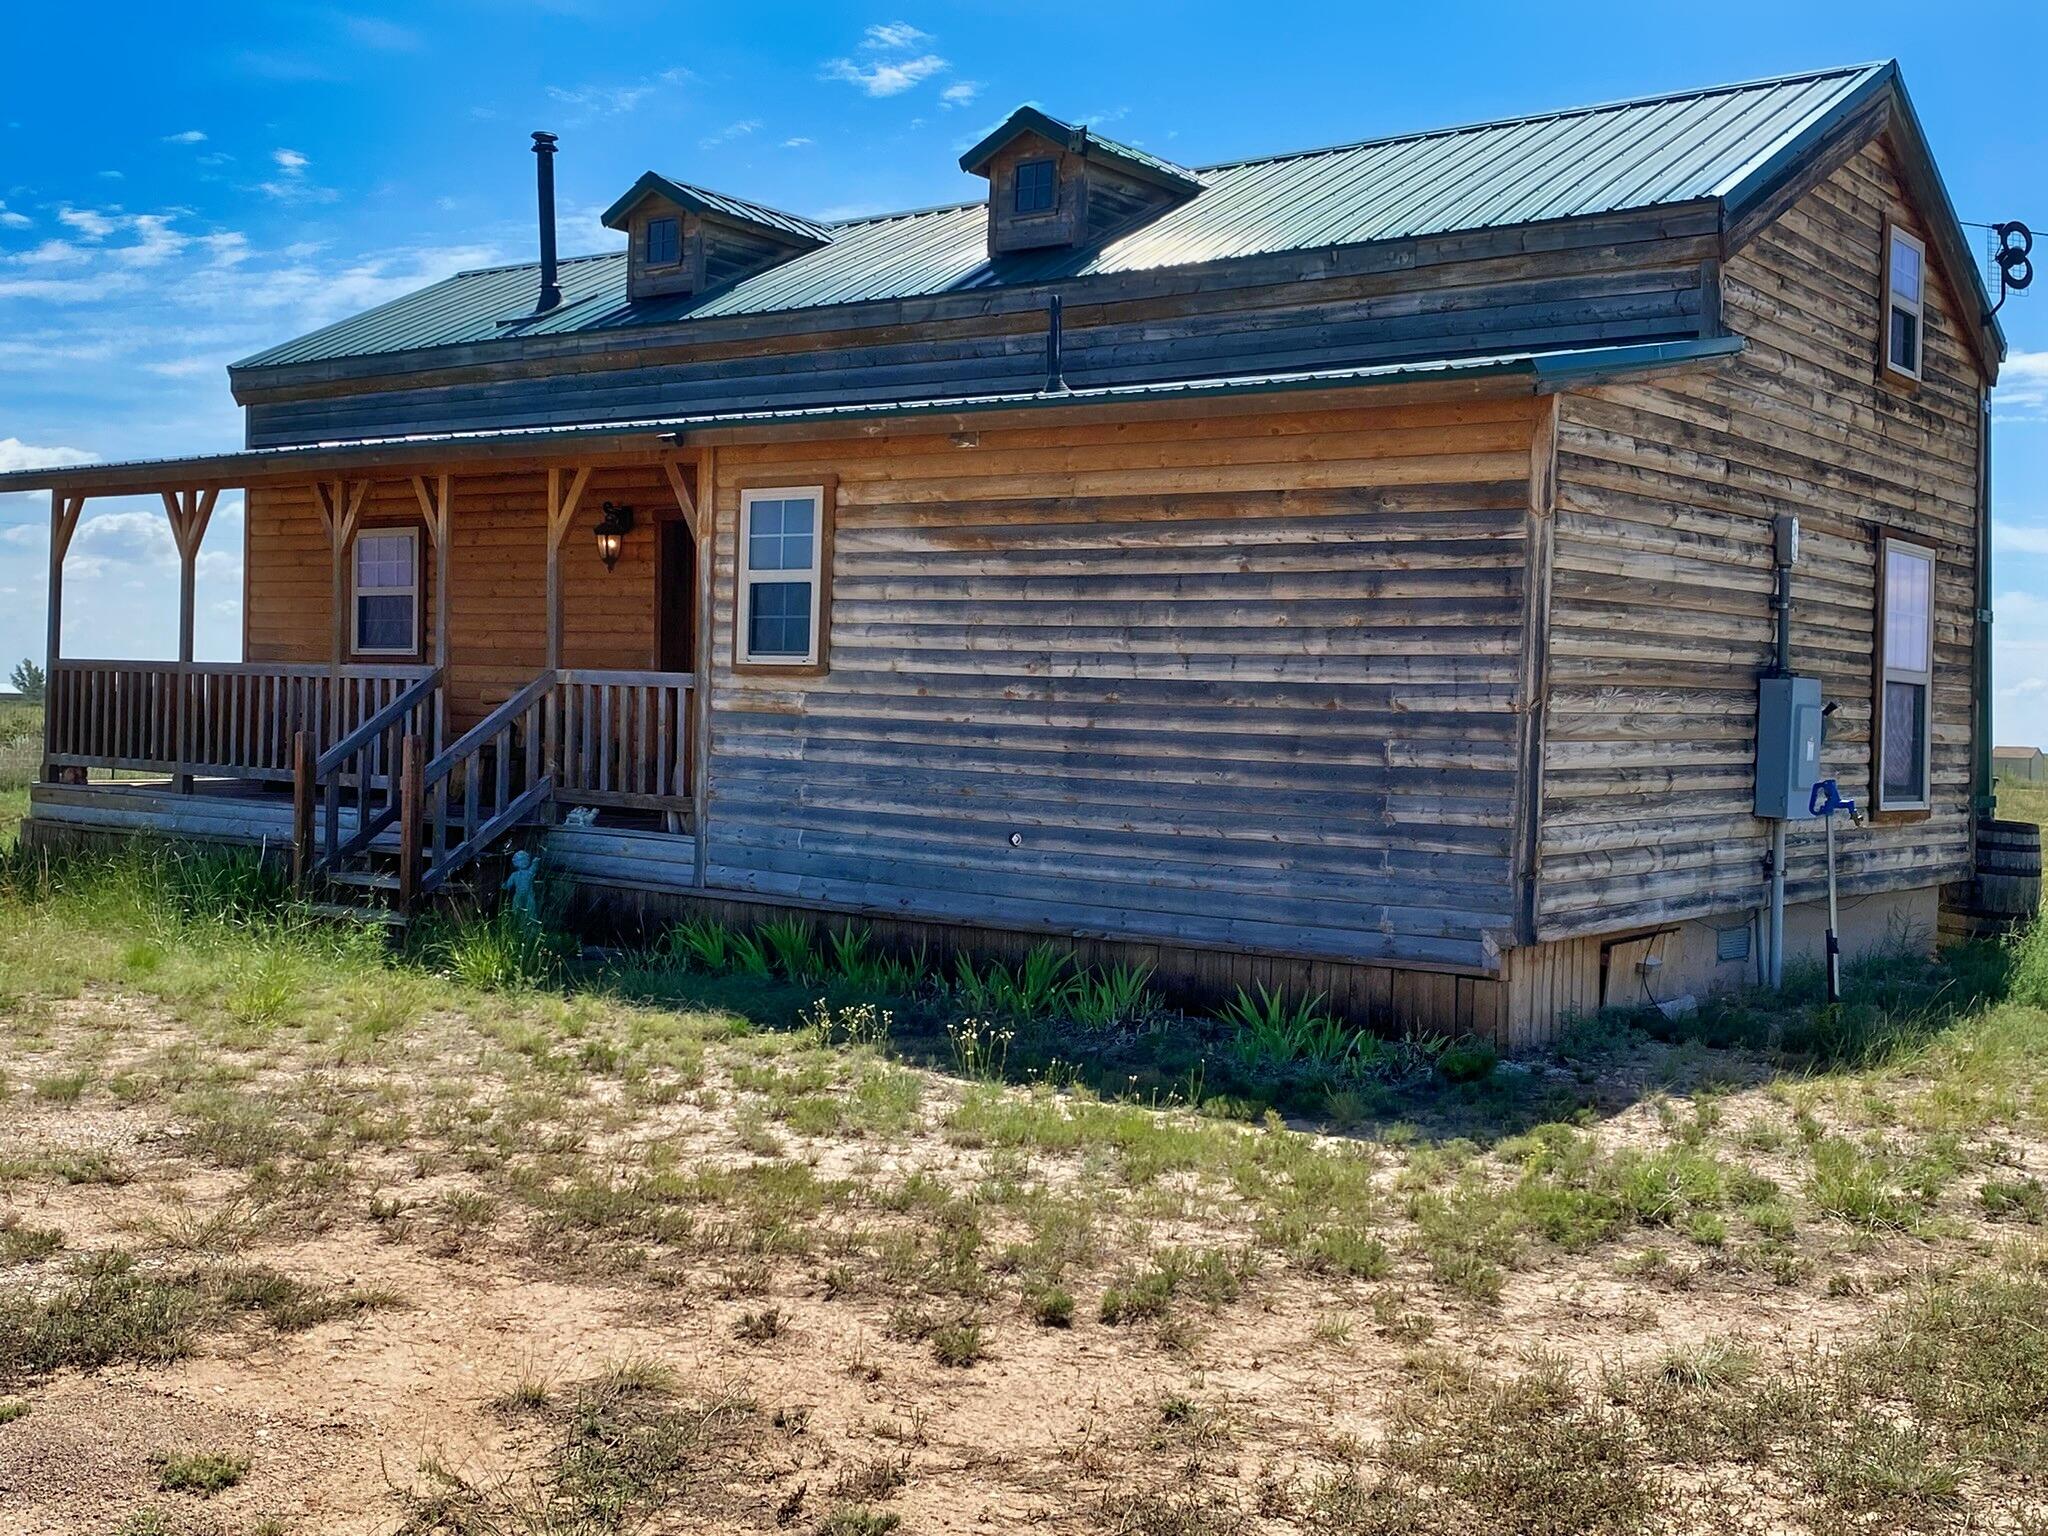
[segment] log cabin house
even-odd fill
[[[987,196],[961,205],[828,224],[650,172],[606,212],[625,249],[555,259],[551,136],[539,135],[541,261],[462,274],[234,365],[247,448],[232,454],[13,473],[0,486],[51,493],[48,745],[24,835],[34,843],[124,833],[268,844],[328,889],[424,900],[523,838],[584,895],[652,913],[808,911],[938,943],[1018,947],[1053,935],[1197,993],[1254,981],[1319,992],[1370,1023],[1530,1042],[1603,1002],[1663,999],[1758,974],[1775,828],[1786,828],[1787,953],[1814,951],[1822,870],[1817,824],[1759,817],[1759,677],[1786,670],[1815,680],[1831,710],[1819,765],[1873,814],[1841,837],[1846,945],[1932,941],[1938,888],[1971,872],[1974,818],[1988,789],[1985,426],[2003,339],[1895,65],[1886,62],[1191,169],[1025,107],[961,158]],[[64,550],[90,498],[160,495],[183,560],[177,661],[76,660],[61,652]],[[193,560],[221,493],[246,497],[244,661],[192,660]],[[1796,516],[1786,656],[1776,653],[1776,560]]]

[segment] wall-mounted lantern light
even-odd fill
[[[633,510],[629,505],[615,504],[607,501],[602,504],[603,515],[596,528],[597,547],[601,560],[608,571],[614,568],[622,550],[624,538],[633,527]]]

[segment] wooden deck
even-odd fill
[[[199,780],[190,792],[181,792],[168,782],[130,782],[32,786],[24,835],[31,843],[64,841],[68,837],[135,836],[274,851],[279,858],[288,857],[292,842],[292,803],[290,797],[247,780]],[[695,840],[693,835],[626,828],[557,826],[543,830],[543,858],[551,870],[571,879],[642,891],[687,891],[694,878]],[[345,806],[340,814],[344,833],[355,831],[354,809]],[[395,850],[396,832],[388,832],[378,841]]]

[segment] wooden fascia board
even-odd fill
[[[817,333],[838,338],[832,345],[860,345],[859,332],[896,327],[940,326],[965,320],[1014,317],[1020,331],[1040,325],[1050,296],[1061,295],[1069,328],[1082,324],[1090,306],[1163,299],[1204,291],[1224,280],[1248,288],[1325,278],[1416,273],[1486,258],[1605,244],[1613,231],[1653,215],[1657,238],[1718,237],[1723,209],[1713,197],[1686,203],[1391,240],[1217,259],[1211,262],[991,288],[671,322],[663,325],[467,342],[409,351],[228,370],[235,401],[242,405],[296,401],[337,394],[549,375],[582,358],[615,355],[619,367],[643,366],[665,352],[684,362],[701,346]]]
[[[401,480],[487,465],[497,471],[544,470],[574,459],[604,466],[660,466],[678,446],[699,447],[717,443],[842,439],[966,430],[1008,420],[1046,426],[1120,418],[1171,420],[1325,407],[1541,396],[1610,380],[1713,365],[1743,349],[1741,337],[1644,345],[1631,358],[1606,361],[1576,360],[1567,353],[1498,363],[1476,358],[1470,372],[1439,377],[1393,374],[1352,379],[1313,378],[1227,381],[1155,394],[1041,395],[964,402],[944,408],[913,402],[854,407],[839,412],[701,423],[598,425],[549,437],[529,433],[471,441],[371,444],[146,464],[19,472],[0,478],[0,491],[61,488],[73,494],[113,495],[156,492],[165,487],[252,487],[336,481]]]

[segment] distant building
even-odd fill
[[[1998,746],[1993,749],[1994,778],[2029,784],[2048,783],[2048,754],[2038,747]]]

